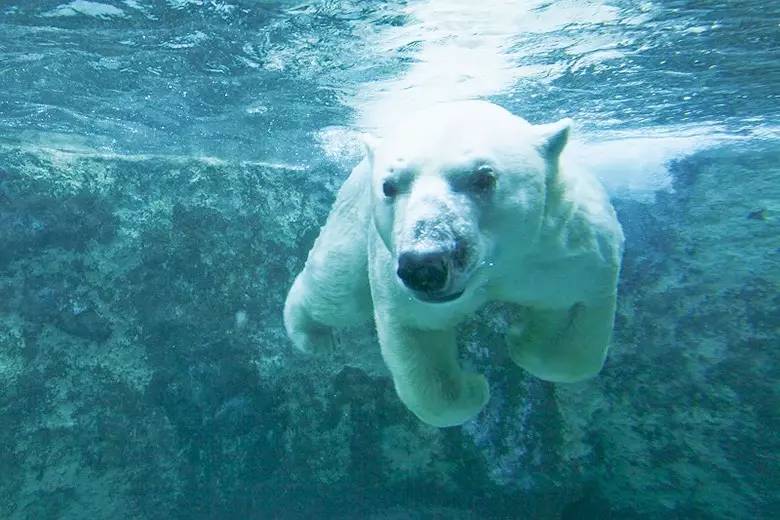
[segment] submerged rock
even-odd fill
[[[340,333],[341,349],[328,359],[294,354],[281,326],[282,300],[332,202],[338,175],[328,163],[305,170],[281,165],[156,157],[115,157],[0,147],[0,447],[0,489],[1,518],[309,518],[323,515],[344,518],[557,518],[677,516],[747,518],[766,516],[778,506],[778,368],[775,346],[779,323],[777,222],[771,218],[751,224],[744,217],[759,206],[774,215],[780,182],[778,153],[707,152],[675,165],[675,192],[658,194],[655,203],[615,201],[628,239],[613,348],[604,371],[595,379],[575,385],[553,385],[529,377],[510,363],[500,341],[506,308],[487,308],[476,321],[463,325],[463,357],[490,380],[493,398],[483,414],[460,428],[438,430],[421,424],[399,404],[368,326]]]

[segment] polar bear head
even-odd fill
[[[367,139],[368,157],[371,168],[371,201],[374,226],[394,260],[398,280],[419,300],[439,303],[455,300],[463,294],[478,271],[484,267],[521,261],[523,254],[532,248],[540,230],[548,187],[557,171],[558,156],[566,143],[570,121],[565,120],[549,125],[534,126],[496,105],[481,101],[464,101],[437,105],[406,118],[380,140]]]

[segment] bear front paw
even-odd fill
[[[325,354],[333,352],[336,345],[336,341],[333,328],[313,319],[304,306],[288,301],[284,313],[284,323],[288,336],[296,348],[304,353]]]
[[[469,411],[467,415],[462,422],[468,420],[481,411],[488,401],[490,397],[490,392],[488,383],[485,377],[481,374],[467,373],[464,378],[464,409]]]
[[[331,354],[335,349],[337,342],[334,332],[332,328],[324,325],[310,325],[308,327],[292,331],[289,331],[289,335],[295,347],[300,351],[311,354]]]
[[[490,396],[489,387],[486,378],[480,374],[464,373],[456,379],[451,376],[447,377],[445,381],[437,381],[423,389],[403,388],[397,388],[402,399],[409,409],[423,421],[433,426],[442,427],[457,426],[476,416],[486,404]]]

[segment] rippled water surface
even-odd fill
[[[324,127],[371,128],[399,107],[461,97],[492,97],[533,121],[545,121],[566,114],[576,119],[586,137],[605,132],[642,135],[749,136],[775,135],[780,111],[778,37],[779,4],[772,2],[660,1],[450,1],[331,1],[313,2],[129,1],[108,3],[75,0],[69,3],[47,1],[6,3],[0,9],[0,74],[2,129],[4,138],[53,138],[56,133],[87,146],[116,152],[189,153],[247,158],[272,157],[289,161],[314,152],[310,138]]]

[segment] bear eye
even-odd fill
[[[471,177],[470,183],[473,190],[479,192],[485,192],[490,191],[495,187],[496,179],[494,170],[489,166],[479,166]]]
[[[390,198],[395,197],[398,193],[398,188],[395,183],[390,180],[385,180],[382,185],[382,189],[384,196]]]

